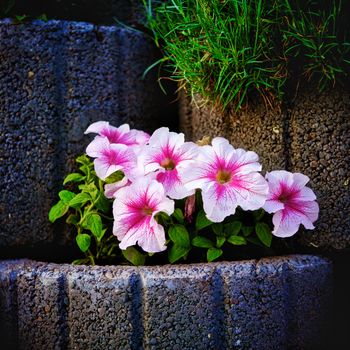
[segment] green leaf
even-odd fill
[[[224,230],[226,235],[229,236],[234,235],[238,235],[242,227],[242,223],[239,221],[235,221],[225,224],[225,228]]]
[[[93,200],[97,199],[98,196],[100,192],[99,191],[94,182],[91,182],[91,183],[84,185],[84,187],[82,189],[83,192],[88,193],[89,193],[91,197]]]
[[[171,221],[169,215],[167,213],[163,212],[158,212],[160,213],[157,213],[155,217],[158,223],[162,224],[163,223],[169,223]]]
[[[243,245],[247,244],[247,242],[245,238],[241,236],[233,235],[231,236],[226,240],[230,243],[234,245]]]
[[[261,242],[266,246],[269,247],[271,246],[272,239],[272,235],[270,227],[265,223],[260,223],[260,222],[255,225],[255,227],[256,233]]]
[[[15,17],[18,22],[20,22],[24,21],[27,17],[26,15],[16,15]]]
[[[121,171],[117,171],[113,173],[104,180],[106,184],[110,184],[118,182],[124,178],[124,173]]]
[[[68,206],[62,201],[60,201],[57,203],[50,209],[49,214],[49,219],[52,223],[59,218],[66,214],[68,210]]]
[[[250,235],[254,230],[254,227],[252,226],[242,226],[242,231],[244,236],[246,237]]]
[[[95,203],[96,208],[104,213],[108,213],[111,208],[112,204],[112,202],[105,197],[101,192],[100,194],[97,201]]]
[[[132,247],[128,247],[126,250],[122,250],[122,253],[125,258],[131,263],[136,266],[144,265],[145,263],[146,255],[145,255],[138,251],[135,247],[131,246]]]
[[[92,162],[89,157],[85,154],[82,155],[77,157],[76,160],[77,163],[82,164],[88,165],[92,164]]]
[[[102,222],[101,217],[97,214],[92,214],[87,217],[86,224],[87,227],[99,241],[100,241],[103,235],[102,234]]]
[[[78,234],[76,237],[76,241],[78,245],[78,246],[82,252],[86,252],[89,249],[91,241],[90,235],[86,234]]]
[[[68,224],[72,224],[75,225],[79,222],[79,217],[77,215],[71,214],[70,214],[66,220],[67,225]]]
[[[169,261],[171,263],[173,263],[182,258],[186,256],[190,250],[190,248],[188,247],[179,246],[175,244],[171,247],[171,248],[168,255]]]
[[[176,208],[173,214],[172,215],[179,223],[183,224],[184,222],[184,216],[182,210],[180,208]]]
[[[84,192],[77,194],[74,198],[73,197],[69,203],[69,206],[75,208],[81,207],[83,204],[91,200],[91,198],[89,194]]]
[[[83,173],[88,176],[90,175],[90,172],[91,168],[87,165],[83,165],[79,167],[79,170]]]
[[[222,250],[218,248],[212,247],[213,248],[209,248],[207,252],[207,258],[208,262],[214,261],[215,260],[220,257],[223,253],[223,251]]]
[[[198,214],[196,220],[196,230],[200,230],[206,227],[211,225],[212,223],[206,216],[204,211],[202,209]]]
[[[212,241],[202,236],[195,236],[192,241],[192,245],[201,248],[210,248],[214,245]]]
[[[88,264],[90,263],[90,259],[88,258],[81,258],[83,259],[78,259],[74,260],[71,264],[76,265]]]
[[[174,225],[169,228],[169,229],[168,233],[170,238],[174,243],[176,245],[187,248],[190,247],[190,241],[189,234],[186,228],[182,225]]]
[[[66,190],[63,190],[59,192],[59,196],[63,203],[68,204],[73,197],[75,197],[76,194],[70,191]]]
[[[217,237],[216,244],[217,247],[220,248],[221,248],[224,243],[225,243],[226,239],[225,237]]]
[[[217,223],[212,225],[212,229],[216,235],[222,235],[223,233],[223,229],[224,227],[222,223]]]
[[[256,222],[260,221],[263,217],[265,213],[266,212],[262,209],[260,209],[253,212],[253,214],[254,218]]]
[[[259,246],[264,247],[264,246],[258,238],[254,235],[255,236],[251,235],[253,236],[249,236],[245,239],[248,241],[254,244]]]
[[[70,182],[79,182],[84,180],[85,178],[86,177],[81,174],[77,173],[72,173],[68,175],[64,178],[63,185]]]
[[[44,13],[40,15],[36,18],[38,19],[46,22],[48,21],[47,15]]]

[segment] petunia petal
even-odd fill
[[[211,183],[209,187],[202,190],[203,206],[204,210],[206,214],[207,218],[213,222],[222,222],[226,217],[235,213],[236,208],[238,204],[237,199],[233,190],[227,186],[214,183]]]
[[[84,134],[93,133],[100,134],[100,133],[103,129],[107,129],[109,126],[109,122],[103,121],[98,121],[93,123],[88,127],[84,133]]]
[[[265,203],[267,197],[268,191],[268,185],[263,176],[256,172],[251,172],[253,173],[237,176],[237,180],[233,179],[232,183],[229,184],[233,189],[235,191],[238,204],[243,210],[256,210],[262,207]]]
[[[88,145],[86,150],[86,154],[91,157],[94,158],[100,157],[103,151],[109,147],[109,142],[107,138],[100,136],[96,136],[92,142]]]
[[[105,184],[104,189],[104,193],[105,197],[110,199],[113,198],[114,198],[116,192],[126,185],[131,184],[125,175],[120,181],[110,184]]]
[[[295,234],[298,230],[302,220],[301,216],[297,212],[291,211],[285,209],[275,213],[272,220],[274,225],[274,229],[272,232],[272,234],[278,237],[283,237],[281,238],[289,237]]]
[[[277,200],[266,200],[265,204],[263,205],[263,209],[269,213],[274,213],[280,210],[284,209],[284,204],[281,202]]]

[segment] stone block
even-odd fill
[[[9,20],[0,20],[0,27],[0,191],[0,249],[15,247],[33,247],[38,244],[65,243],[65,238],[59,225],[49,224],[47,217],[49,209],[57,200],[57,194],[65,174],[74,169],[74,157],[83,153],[92,136],[87,136],[83,134],[89,124],[99,120],[107,120],[115,126],[128,122],[132,127],[150,131],[167,123],[162,116],[168,102],[159,88],[155,71],[150,72],[145,79],[141,78],[145,69],[157,60],[158,53],[150,39],[140,32],[112,26],[95,26],[87,23],[52,20],[47,22],[37,21],[17,25]]]
[[[323,349],[328,335],[330,307],[332,303],[332,264],[327,260],[317,256],[295,255],[244,261],[199,264],[134,267],[124,266],[86,266],[62,265],[24,260],[0,261],[0,336],[7,349],[104,349],[108,348],[127,349]]]

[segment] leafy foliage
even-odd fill
[[[259,95],[266,102],[271,104],[274,99],[282,100],[288,81],[305,78],[316,82],[321,90],[348,76],[350,67],[349,40],[349,26],[345,25],[349,18],[349,5],[340,0],[326,1],[276,0],[272,1],[254,0],[241,1],[231,0],[183,0],[159,1],[143,0],[146,8],[149,28],[153,34],[156,44],[163,49],[164,57],[158,62],[165,63],[171,74],[172,78],[176,80],[193,95],[199,93],[205,100],[224,108],[231,106],[238,109],[248,101],[250,97]]]
[[[103,186],[104,182],[97,177],[93,168],[93,164],[87,156],[84,155],[77,158],[76,162],[79,166],[80,172],[70,174],[64,179],[63,184],[69,186],[70,190],[63,190],[59,192],[59,196],[60,200],[52,207],[49,213],[49,220],[53,222],[66,215],[66,223],[75,226],[77,236],[76,241],[79,248],[85,255],[86,259],[79,259],[78,263],[88,263],[95,264],[96,260],[101,261],[116,257],[119,253],[117,243],[114,236],[110,234],[106,235],[107,229],[110,233],[113,219],[111,216],[111,201],[104,196]]]
[[[214,223],[206,218],[199,190],[196,194],[195,215],[194,220],[189,221],[185,218],[184,211],[185,205],[184,200],[177,201],[174,213],[170,216],[161,212],[155,218],[164,228],[167,238],[167,251],[155,254],[146,253],[136,246],[129,247],[125,250],[120,250],[118,240],[112,233],[112,200],[107,199],[104,195],[104,184],[111,183],[121,180],[124,175],[120,172],[116,172],[103,181],[96,176],[92,162],[85,154],[76,159],[79,170],[66,176],[63,182],[66,188],[58,192],[59,200],[51,209],[49,213],[49,220],[53,222],[64,217],[67,224],[74,226],[76,234],[76,242],[84,257],[74,261],[75,264],[116,263],[130,263],[134,265],[145,265],[146,261],[150,263],[177,262],[185,261],[192,262],[206,261],[210,262],[219,259],[233,260],[244,257],[252,257],[252,247],[259,247],[261,255],[268,254],[272,241],[270,216],[262,209],[252,212],[237,211],[235,215],[227,217],[222,223]],[[241,250],[247,247],[247,252]]]

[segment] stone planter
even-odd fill
[[[37,21],[18,25],[8,20],[0,20],[0,27],[0,194],[0,250],[15,247],[33,246],[40,244],[61,243],[62,237],[60,228],[49,223],[47,217],[48,210],[54,202],[64,175],[72,169],[76,155],[83,153],[90,138],[82,134],[90,123],[99,120],[107,120],[116,126],[127,122],[133,127],[150,131],[164,124],[163,113],[168,103],[158,85],[155,70],[142,80],[143,71],[157,60],[158,53],[151,40],[141,33],[111,26],[100,26],[84,23],[51,20],[47,22]]]
[[[211,107],[198,107],[187,98],[181,95],[180,116],[181,128],[189,138],[196,140],[201,138],[205,135],[212,136],[223,136],[229,139],[235,147],[241,147],[258,152],[265,171],[284,169],[295,172],[302,172],[311,178],[310,185],[317,195],[320,206],[320,214],[315,230],[301,233],[300,237],[304,244],[315,247],[325,248],[344,249],[350,247],[350,198],[349,194],[350,152],[350,95],[348,91],[334,89],[318,95],[314,90],[307,90],[299,93],[299,97],[294,101],[288,109],[268,108],[263,105],[250,104],[248,109],[237,113],[230,111],[222,113]]]
[[[295,255],[254,260],[205,264],[143,267],[117,266],[83,266],[61,265],[24,260],[0,261],[0,329],[1,345],[8,349],[182,349],[320,349],[325,345],[324,339],[329,308],[332,297],[331,285],[332,271],[330,262],[320,257],[304,255]]]

